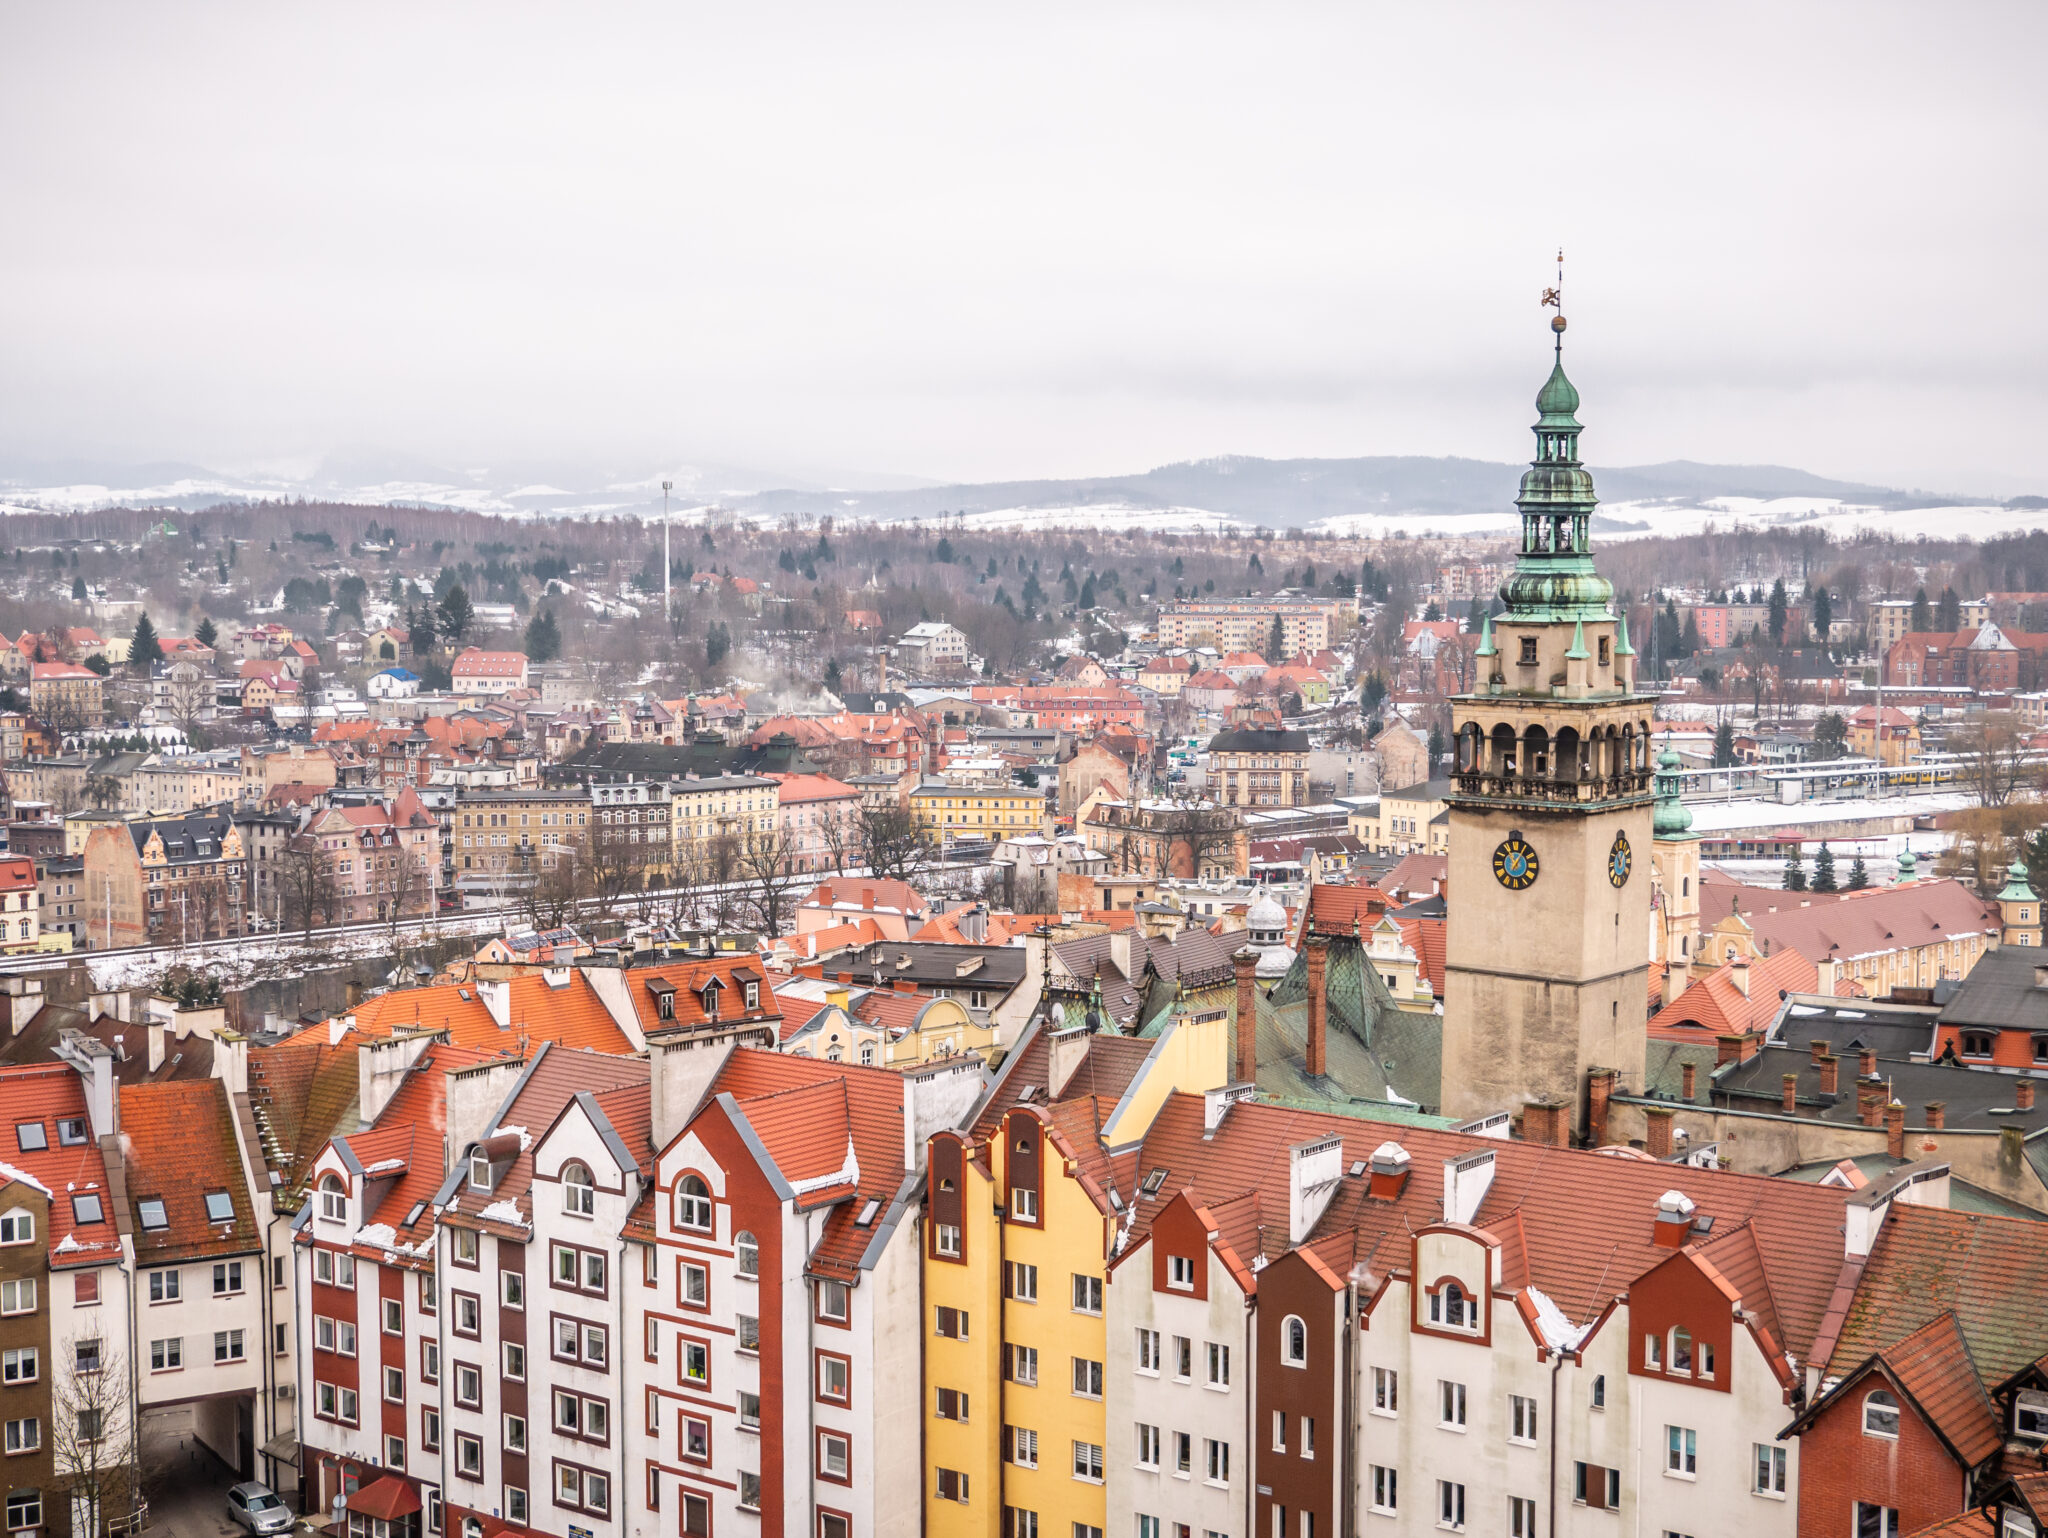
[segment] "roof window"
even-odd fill
[[[16,1129],[18,1149],[23,1152],[41,1151],[47,1149],[48,1145],[46,1129],[40,1121],[18,1123]]]
[[[141,1225],[145,1230],[163,1230],[169,1226],[165,1201],[160,1198],[144,1198],[138,1202],[138,1214]]]
[[[228,1191],[223,1190],[205,1193],[205,1206],[209,1222],[220,1223],[232,1222],[234,1215],[232,1199]]]

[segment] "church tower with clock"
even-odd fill
[[[1566,1105],[1574,1134],[1586,1131],[1588,1074],[1595,1068],[1616,1069],[1618,1088],[1642,1089],[1649,982],[1652,696],[1637,693],[1626,619],[1612,608],[1613,588],[1594,568],[1588,532],[1597,497],[1579,451],[1578,395],[1562,368],[1563,316],[1555,316],[1556,362],[1537,399],[1536,454],[1515,498],[1522,526],[1518,564],[1499,592],[1506,611],[1486,622],[1476,656],[1475,692],[1455,697],[1442,1064],[1443,1110],[1464,1117],[1541,1102]]]

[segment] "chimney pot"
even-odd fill
[[[1821,1056],[1818,1061],[1820,1091],[1823,1096],[1832,1097],[1839,1094],[1839,1077],[1840,1059],[1830,1052]]]
[[[1929,1131],[1942,1131],[1945,1126],[1945,1101],[1936,1100],[1927,1102],[1925,1109],[1925,1125]]]
[[[2015,1104],[2019,1110],[2030,1111],[2034,1108],[2036,1085],[2030,1077],[2022,1077],[2017,1082],[2015,1088]]]
[[[1690,1103],[1696,1100],[1697,1066],[1694,1062],[1685,1062],[1681,1068],[1682,1084],[1682,1098]]]
[[[1877,1075],[1877,1054],[1873,1048],[1864,1048],[1859,1051],[1859,1075],[1867,1078]]]
[[[1744,1038],[1741,1034],[1725,1033],[1717,1036],[1717,1067],[1742,1061]]]
[[[1595,1068],[1589,1074],[1588,1097],[1587,1145],[1596,1148],[1606,1145],[1610,1101],[1618,1076],[1616,1070],[1609,1068]]]
[[[1817,1066],[1831,1051],[1831,1043],[1817,1038],[1810,1043],[1810,1061]]]
[[[1883,1122],[1886,1132],[1887,1153],[1890,1158],[1900,1159],[1904,1158],[1905,1124],[1905,1109],[1902,1103],[1893,1102],[1884,1107]]]
[[[1782,1109],[1786,1115],[1795,1114],[1796,1108],[1798,1077],[1794,1072],[1782,1075]]]

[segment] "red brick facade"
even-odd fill
[[[1837,1404],[1822,1412],[1799,1438],[1799,1538],[1841,1538],[1855,1532],[1856,1503],[1862,1500],[1898,1510],[1901,1533],[1912,1533],[1929,1524],[1963,1511],[1966,1475],[1938,1435],[1914,1409],[1911,1401],[1880,1368],[1867,1375]],[[1866,1395],[1881,1389],[1890,1393],[1900,1406],[1900,1432],[1896,1440],[1865,1435],[1862,1425]]]

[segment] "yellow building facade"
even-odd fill
[[[999,787],[927,783],[913,790],[908,801],[920,827],[935,841],[942,837],[983,837],[995,840],[1018,834],[1038,834],[1045,831],[1044,797],[1040,793],[1021,787]]]

